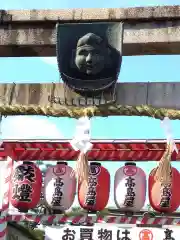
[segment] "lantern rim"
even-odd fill
[[[101,166],[101,163],[97,162],[92,162],[91,161],[90,166]]]
[[[125,166],[136,166],[136,163],[134,162],[127,162],[126,161]]]
[[[18,212],[23,213],[28,213],[28,210],[30,209],[24,208],[17,208],[18,210]]]
[[[30,161],[23,161],[23,165],[24,164],[34,165],[34,163]]]
[[[58,160],[57,165],[63,164],[64,165],[68,165],[68,163],[64,161],[59,161]]]

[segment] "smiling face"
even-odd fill
[[[76,68],[77,67],[79,71],[85,73],[89,75],[95,75],[101,72],[102,72],[105,67],[107,58],[108,50],[103,41],[100,37],[95,35],[96,34],[88,34],[84,36],[78,41],[76,52],[75,59]]]
[[[89,75],[93,75],[97,74],[103,70],[105,66],[105,57],[101,50],[97,48],[95,48],[91,46],[84,46],[79,49],[78,48],[76,52],[75,63],[76,65],[80,71]]]

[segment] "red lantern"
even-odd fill
[[[179,187],[178,185],[180,180],[180,176],[178,170],[172,167],[172,179],[170,184],[163,184],[159,181],[156,181],[155,179],[156,169],[153,169],[150,174],[149,177],[149,200],[151,205],[153,209],[159,212],[164,212],[171,213],[175,211],[176,211],[179,206],[180,201],[179,192]]]
[[[103,210],[106,206],[108,202],[109,198],[110,186],[110,175],[108,171],[99,163],[91,163],[89,167],[89,173],[88,186],[84,180],[82,183],[79,183],[78,190],[78,198],[80,206],[85,209],[89,211],[99,211]]]
[[[42,175],[40,169],[34,163],[30,162],[23,162],[23,164],[19,165],[14,169],[13,174],[12,180],[11,197],[11,204],[21,212],[28,212],[29,209],[35,208],[38,203],[40,199],[42,183]]]

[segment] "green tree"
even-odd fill
[[[29,228],[28,224],[24,223],[25,224],[18,224],[13,222],[9,222],[11,223],[8,223],[8,226],[12,227],[16,229],[22,233],[22,235],[24,235],[29,238],[33,240],[44,240],[44,231],[37,229],[31,230],[33,229]]]

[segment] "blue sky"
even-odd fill
[[[175,56],[149,56],[127,57],[123,57],[123,62],[119,79],[120,82],[139,82],[156,81],[160,82],[167,81],[179,81],[179,71],[180,55]],[[71,119],[63,118],[58,119],[42,117],[9,117],[3,120],[2,128],[3,138],[71,138],[75,127],[75,120]],[[108,118],[94,118],[92,121],[92,138],[133,138],[131,139],[165,138],[164,133],[160,126],[160,121],[144,117],[110,117]],[[0,80],[1,83],[12,82],[21,82],[25,83],[36,82],[59,82],[59,75],[55,58],[0,58],[0,67],[1,71]],[[29,1],[19,0],[0,0],[0,9],[37,9],[80,8],[132,7],[136,6],[177,5],[180,0],[113,0],[109,1],[99,0],[84,1],[80,0],[66,0],[62,1],[56,0],[33,0]],[[113,183],[113,179],[115,171],[123,163],[117,163],[111,164],[107,163],[103,165],[110,169]],[[172,121],[173,130],[175,138],[180,138],[180,132],[179,134],[180,124],[178,121]],[[155,163],[142,163],[138,165],[144,168],[147,173],[155,166]],[[111,195],[110,206],[113,202],[113,195],[111,190]],[[173,164],[180,170],[180,163]]]
[[[167,5],[177,5],[179,4],[179,0],[120,0],[122,1],[114,0],[108,1],[100,0],[96,1],[94,0],[88,1],[78,0],[74,1],[70,0],[61,1],[57,0],[43,0],[38,1],[34,0],[29,1],[19,0],[13,1],[15,0],[1,0],[1,1],[0,5],[1,9],[28,9],[32,8],[37,9],[50,8],[48,9],[59,8],[99,8],[124,7],[145,6],[149,6],[162,5],[160,6]]]

